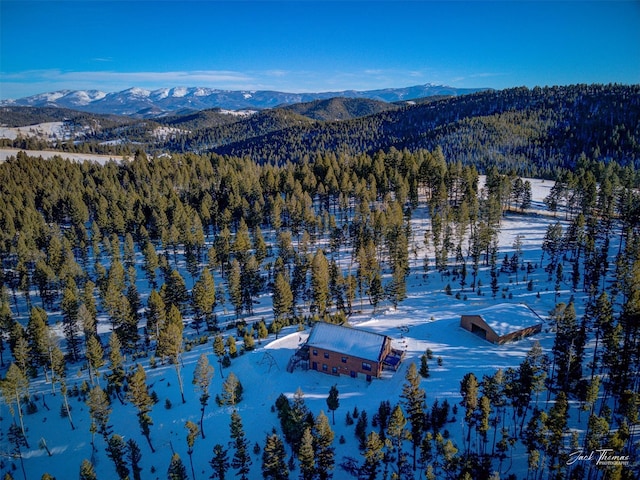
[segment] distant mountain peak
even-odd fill
[[[164,115],[185,109],[198,110],[217,108],[228,110],[255,110],[318,100],[324,100],[335,97],[369,99],[387,102],[405,101],[437,95],[459,95],[471,93],[487,89],[464,89],[428,83],[427,84],[401,88],[389,88],[365,91],[349,90],[334,92],[304,93],[292,93],[273,91],[247,90],[223,90],[204,87],[193,87],[177,86],[151,90],[139,87],[132,87],[121,91],[107,93],[97,90],[63,90],[39,94],[15,100],[0,101],[0,106],[12,105],[17,106],[55,106],[80,110],[94,113],[126,115],[140,117]]]

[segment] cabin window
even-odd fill
[[[362,370],[366,371],[370,371],[372,370],[372,366],[371,364],[366,362],[362,362]]]

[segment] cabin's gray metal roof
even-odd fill
[[[379,334],[356,328],[332,324],[324,322],[317,322],[308,338],[307,343],[308,347],[315,347],[376,362],[380,360],[380,356],[386,337]]]

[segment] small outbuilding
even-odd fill
[[[494,344],[502,344],[518,340],[540,332],[542,328],[542,319],[526,304],[505,304],[488,307],[472,314],[465,314],[461,316],[460,326],[465,329]]]
[[[363,375],[368,381],[373,377],[380,377],[383,369],[383,365],[388,358],[395,358],[392,350],[390,337],[358,328],[321,322],[317,322],[313,328],[305,345],[308,350],[310,369],[334,375],[350,375],[353,379]]]

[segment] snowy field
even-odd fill
[[[266,436],[274,426],[280,432],[278,417],[271,407],[282,392],[290,398],[299,387],[303,392],[306,404],[314,415],[327,410],[326,399],[332,384],[338,387],[340,405],[335,414],[336,468],[332,477],[339,480],[353,478],[339,466],[348,456],[362,462],[353,426],[345,425],[345,414],[356,407],[372,418],[382,400],[389,400],[392,405],[398,403],[407,367],[414,361],[419,367],[420,357],[428,348],[433,351],[433,360],[429,360],[430,378],[422,380],[429,408],[434,401],[447,399],[451,405],[460,403],[460,381],[466,373],[473,372],[478,379],[499,369],[518,366],[535,341],[540,342],[545,353],[550,354],[554,337],[545,321],[541,333],[516,343],[494,345],[459,327],[460,315],[504,303],[526,303],[545,320],[556,303],[553,283],[547,283],[547,275],[540,266],[533,272],[534,290],[528,291],[521,275],[518,282],[503,272],[499,277],[502,290],[494,300],[491,295],[488,267],[481,269],[482,296],[467,287],[456,299],[460,284],[431,270],[425,277],[422,267],[425,214],[417,211],[413,219],[416,254],[411,256],[411,272],[408,278],[408,297],[395,309],[384,302],[375,313],[366,302],[361,310],[349,319],[352,325],[390,336],[394,347],[405,352],[407,356],[397,372],[385,371],[383,377],[370,382],[298,369],[288,374],[286,364],[310,332],[288,327],[281,332],[278,339],[271,335],[260,343],[256,339],[256,349],[232,360],[231,367],[222,370],[225,378],[233,371],[244,386],[244,398],[238,407],[251,448],[257,442],[262,448]],[[230,408],[216,406],[214,396],[221,393],[223,379],[210,342],[183,354],[186,403],[181,402],[175,368],[169,365],[150,366],[148,358],[129,360],[130,366],[139,361],[146,369],[148,383],[159,399],[152,411],[151,440],[157,451],[153,454],[140,432],[135,408],[130,402],[123,406],[114,399],[110,425],[123,439],[135,438],[142,450],[142,479],[165,478],[172,452],[178,452],[190,474],[185,424],[188,419],[198,424],[200,416],[199,394],[191,384],[195,363],[201,353],[206,353],[216,370],[210,390],[211,399],[204,418],[205,439],[197,437],[193,456],[196,478],[207,479],[211,474],[212,447],[216,444],[228,445]],[[31,448],[25,453],[24,462],[27,479],[38,479],[47,471],[59,480],[77,478],[81,460],[93,458],[99,480],[116,478],[113,462],[106,457],[104,439],[96,434],[97,453],[92,455],[89,411],[83,400],[76,397],[70,399],[75,430],[71,430],[68,420],[60,416],[61,394],[51,395],[51,387],[40,377],[30,385],[38,411],[25,417]],[[508,214],[501,228],[499,259],[511,252],[516,235],[523,235],[524,262],[540,263],[542,241],[548,224],[556,220],[552,216]],[[513,452],[512,464],[504,463],[501,479],[514,472],[521,479],[527,475],[527,459],[523,447],[519,444]],[[271,295],[263,295],[248,322],[272,320]],[[13,420],[8,408],[3,403],[0,407],[1,427],[0,452],[10,451],[6,433]],[[541,201],[548,193],[553,182],[532,180],[533,209],[545,208]],[[455,421],[445,426],[459,449],[463,448],[462,408]],[[74,364],[67,374],[70,387],[89,379],[82,364]],[[557,300],[566,302],[575,294],[577,314],[581,315],[584,305],[579,293],[571,292],[566,284]],[[19,461],[4,455],[1,472],[15,468],[14,478],[22,478]],[[261,478],[261,456],[252,452],[251,480]],[[144,306],[150,289],[140,271],[138,284]],[[580,425],[572,414],[571,425],[582,430],[586,426],[584,414]],[[218,307],[217,311],[222,322],[233,318]],[[447,295],[444,288],[449,282],[454,295]],[[191,288],[191,277],[184,271],[183,276]],[[51,455],[38,444],[45,441]],[[226,478],[236,478],[232,468]],[[169,409],[164,405],[167,399],[173,404]],[[299,478],[297,469],[289,478]]]

